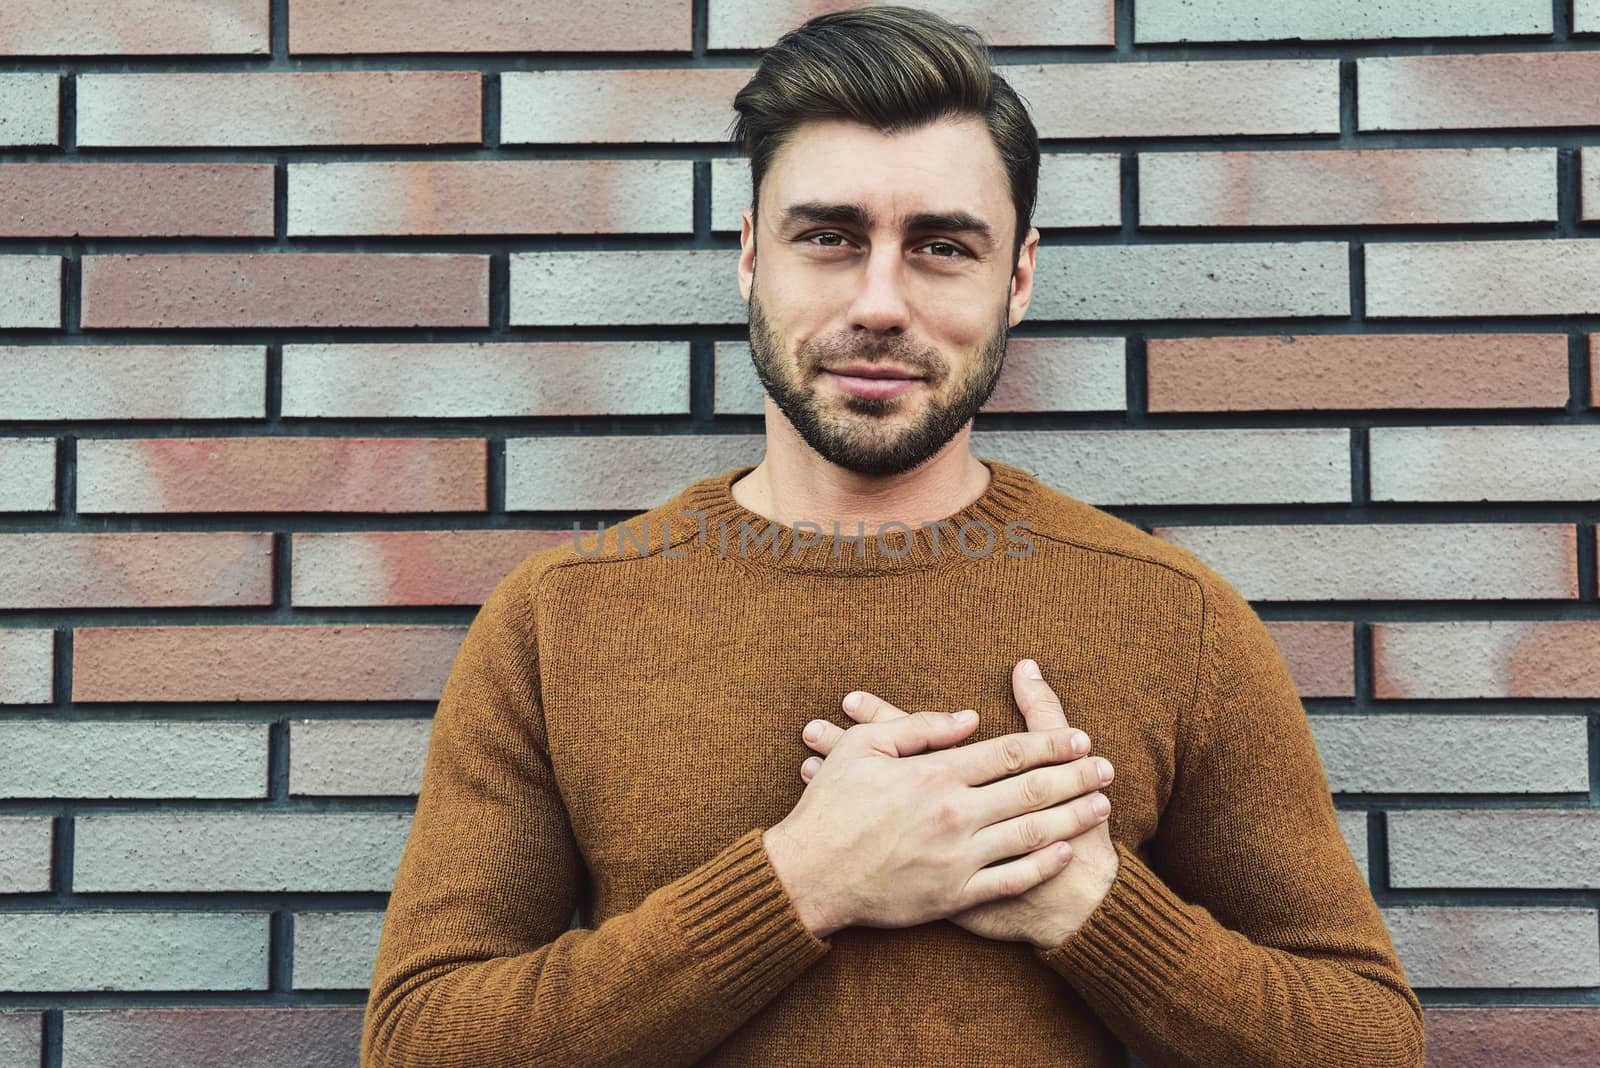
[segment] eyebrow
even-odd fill
[[[871,229],[875,222],[874,214],[857,204],[808,201],[794,204],[784,209],[780,217],[780,227],[786,227],[805,223],[820,224],[847,225],[866,230]],[[966,234],[990,247],[995,243],[991,229],[984,221],[968,212],[957,210],[946,212],[921,212],[906,217],[907,229],[920,232],[929,231]]]

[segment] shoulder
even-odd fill
[[[498,582],[485,603],[496,602],[510,608],[514,602],[531,610],[537,602],[539,591],[560,576],[601,574],[608,566],[660,554],[663,549],[677,546],[695,537],[697,527],[685,523],[681,511],[674,507],[675,498],[665,504],[624,517],[620,520],[584,526],[570,532],[557,543],[532,551]]]
[[[1122,562],[1130,569],[1164,577],[1189,586],[1195,597],[1207,600],[1229,592],[1239,596],[1223,576],[1188,549],[1165,540],[1113,514],[1073,496],[1030,474],[1036,485],[1027,531],[1050,544]]]

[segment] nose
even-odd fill
[[[895,335],[903,334],[909,325],[909,306],[904,293],[904,265],[897,246],[893,242],[876,244],[866,258],[859,281],[860,287],[850,308],[850,325],[852,330]]]

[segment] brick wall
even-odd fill
[[[688,481],[761,456],[760,387],[749,364],[733,262],[748,173],[725,144],[731,101],[764,44],[825,4],[694,0],[204,0],[6,0],[0,7],[0,1026],[0,1064],[74,1068],[142,1063],[351,1066],[382,912],[405,837],[439,688],[477,603],[525,553],[662,501]],[[1199,553],[1259,605],[1299,682],[1345,823],[1427,1010],[1433,1065],[1579,1065],[1600,1041],[1600,712],[1600,614],[1596,606],[1600,272],[1600,0],[1006,0],[928,0],[986,32],[1044,136],[1037,291],[973,446]]]

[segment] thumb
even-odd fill
[[[919,711],[883,722],[861,725],[869,733],[873,747],[888,756],[903,757],[947,747],[970,735],[978,723],[978,713],[969,709],[954,714],[931,711]]]

